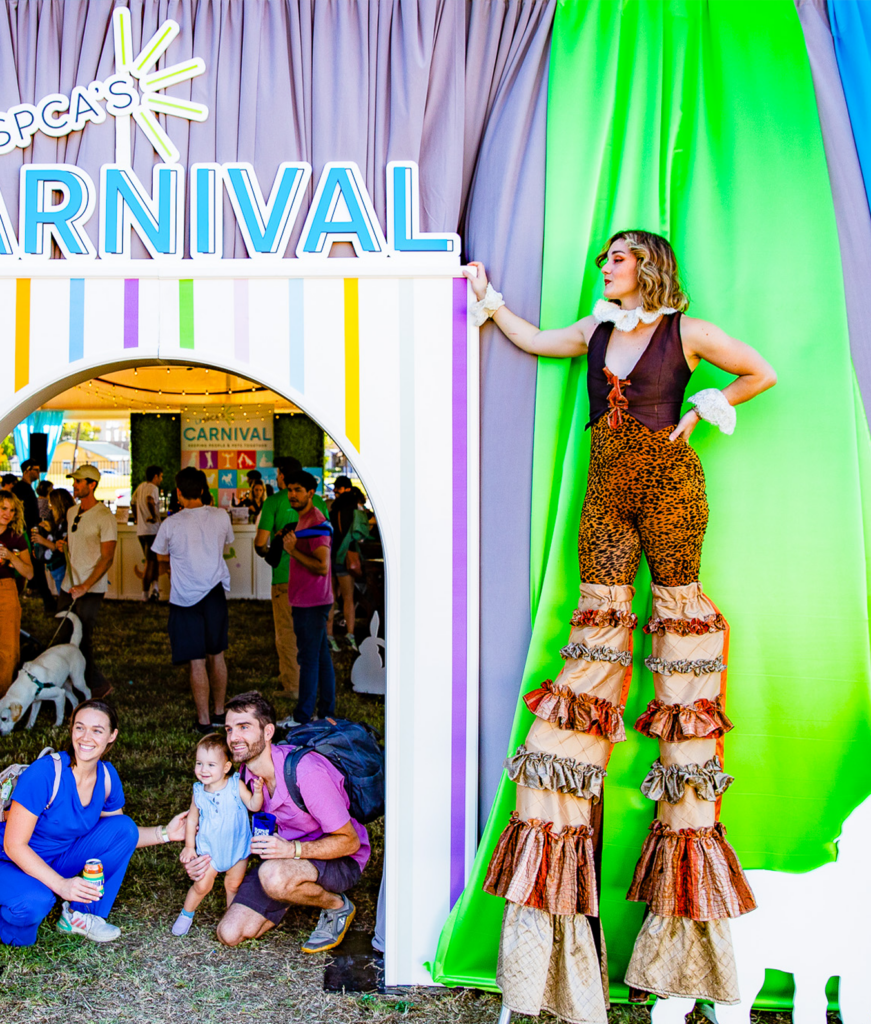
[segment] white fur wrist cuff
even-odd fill
[[[728,401],[722,391],[713,388],[704,390],[687,399],[689,404],[693,406],[700,418],[718,427],[723,433],[730,435],[734,432],[736,421],[736,412],[734,408]]]
[[[479,327],[485,323],[487,319],[491,317],[495,311],[505,304],[502,294],[495,291],[491,283],[488,283],[484,298],[474,303],[470,308],[473,325]]]

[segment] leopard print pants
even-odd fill
[[[653,432],[627,415],[619,427],[612,429],[603,415],[592,428],[588,485],[582,513],[578,541],[580,577],[584,582],[613,586],[631,585],[638,569],[641,552],[645,551],[654,583],[665,586],[681,586],[698,580],[702,544],[708,519],[704,474],[698,455],[683,439],[668,441],[673,426]]]

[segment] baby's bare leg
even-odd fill
[[[184,904],[184,908],[187,912],[192,913],[196,910],[204,898],[211,890],[218,873],[214,868],[209,867],[203,877],[197,881],[193,883],[188,892]]]
[[[224,885],[226,893],[227,905],[229,908],[233,901],[245,875],[248,863],[247,858],[243,858],[231,867],[225,874],[224,881]]]

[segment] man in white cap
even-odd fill
[[[94,494],[102,474],[94,465],[85,464],[66,476],[73,481],[73,493],[79,504],[70,508],[67,514],[68,530],[66,540],[58,542],[58,547],[66,553],[67,568],[58,602],[59,609],[64,610],[75,602],[74,611],[82,622],[83,634],[81,649],[86,659],[86,681],[94,697],[105,697],[113,688],[95,663],[92,639],[97,617],[108,586],[107,573],[113,562],[117,539],[117,527],[115,518],[107,507],[96,500]],[[67,642],[72,629],[66,624],[59,638],[60,642]]]

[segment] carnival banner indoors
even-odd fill
[[[372,501],[383,541],[387,631],[370,639],[385,673],[386,817],[380,842],[386,985],[442,985],[501,993],[504,1014],[551,1012],[574,1024],[607,1024],[609,1003],[648,1002],[656,1024],[683,1019],[699,999],[715,1003],[720,1024],[748,1021],[751,1006],[817,1014],[839,1007],[846,1024],[860,1022],[863,888],[857,852],[871,842],[869,575],[871,532],[871,345],[868,85],[871,27],[866,5],[845,0],[92,0],[9,0],[0,17],[0,440],[62,393],[114,371],[186,366],[230,374],[306,413],[354,465]],[[277,482],[272,405],[244,428],[202,422],[178,405],[180,464],[205,471],[217,506],[245,501],[247,470],[261,467]],[[15,759],[17,731],[0,737],[0,770]]]

